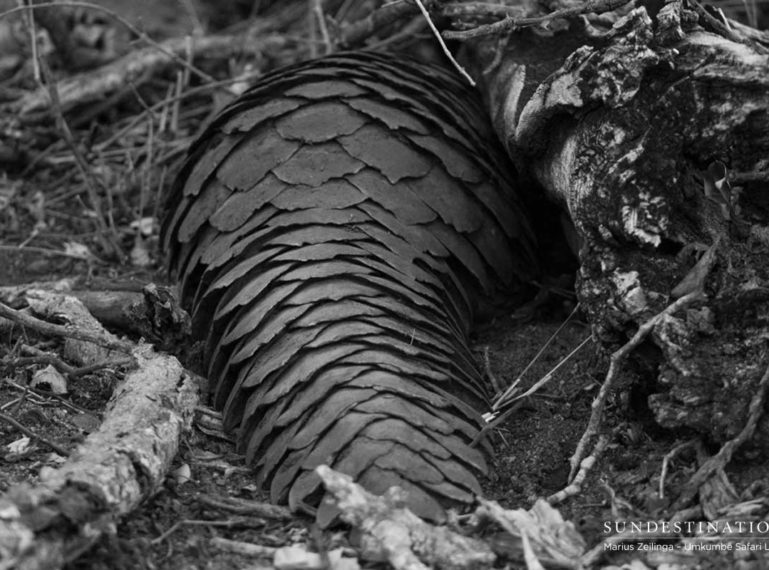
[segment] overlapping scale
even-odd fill
[[[200,336],[206,338],[209,375],[216,405],[224,409],[225,425],[237,432],[239,444],[257,471],[257,481],[269,486],[272,499],[300,508],[317,505],[323,491],[313,469],[323,463],[349,473],[376,493],[398,483],[411,493],[410,506],[420,514],[441,520],[442,505],[470,502],[480,489],[476,476],[487,469],[482,449],[471,446],[481,427],[489,393],[466,342],[477,301],[482,295],[503,292],[515,297],[537,272],[533,235],[512,183],[512,171],[490,129],[476,94],[447,70],[381,54],[345,52],[269,74],[221,113],[194,144],[167,201],[162,240]],[[324,506],[319,515],[328,518],[332,513]]]

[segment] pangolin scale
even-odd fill
[[[363,52],[335,54],[270,73],[220,113],[194,144],[167,198],[162,240],[172,273],[178,277],[182,302],[192,312],[194,329],[203,337],[214,405],[222,409],[226,429],[236,431],[238,443],[274,502],[288,502],[293,509],[316,508],[323,492],[314,468],[323,463],[352,476],[377,494],[396,484],[410,493],[409,506],[420,515],[441,520],[442,505],[471,502],[480,490],[477,475],[487,471],[484,448],[471,445],[483,425],[481,414],[488,409],[489,390],[468,347],[468,334],[479,302],[495,295],[517,296],[537,272],[534,237],[512,179],[513,170],[491,130],[477,94],[450,71],[399,56]]]

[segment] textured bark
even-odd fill
[[[189,427],[197,400],[196,387],[175,358],[156,354],[148,345],[136,346],[132,353],[137,365],[116,389],[108,404],[102,425],[57,468],[43,467],[35,485],[17,485],[0,497],[0,568],[47,569],[57,568],[74,559],[96,541],[103,532],[113,532],[117,521],[159,490],[178,448],[181,432]],[[42,314],[54,313],[68,315],[70,321],[80,321],[86,310],[73,298],[38,291],[35,304]],[[79,361],[87,362],[94,357],[94,346],[82,341],[73,341],[71,351],[84,351]],[[87,329],[93,331],[98,324],[90,322]]]
[[[0,288],[0,301],[11,306],[20,300],[24,304],[34,303],[36,289],[48,297],[55,291],[62,294],[66,307],[56,307],[58,314],[65,313],[69,324],[81,330],[102,330],[102,326],[134,335],[154,344],[160,350],[166,350],[170,347],[178,346],[187,340],[190,334],[190,316],[180,307],[174,295],[168,287],[158,286],[153,283],[113,283],[103,289],[83,289],[79,279],[65,279],[55,282],[31,283]],[[105,350],[88,358],[86,365],[102,362],[109,356]],[[78,362],[82,360],[86,350],[92,351],[89,347],[76,346],[74,351]],[[56,321],[57,314],[49,315],[41,315]],[[42,303],[41,310],[47,310],[48,304]]]
[[[586,20],[548,38],[529,30],[510,37],[504,56],[498,54],[499,39],[478,41],[472,47],[474,61],[488,71],[482,75],[497,131],[514,158],[556,199],[566,206],[581,239],[578,296],[589,314],[595,336],[610,347],[627,339],[643,323],[674,300],[702,286],[704,299],[660,321],[652,335],[655,348],[636,360],[657,379],[647,400],[659,424],[671,428],[689,427],[720,444],[741,431],[752,394],[767,365],[765,340],[769,325],[769,287],[766,173],[769,155],[769,59],[765,36],[736,27],[728,30],[700,14],[688,11],[678,2],[670,2],[652,20],[643,7],[628,12],[607,31],[599,30]],[[767,421],[762,421],[755,442],[767,441]],[[710,250],[699,263],[691,253]]]
[[[159,350],[165,350],[169,347],[178,346],[190,335],[190,319],[186,312],[180,308],[176,299],[169,288],[148,283],[139,292],[119,289],[111,290],[74,290],[70,294],[81,301],[91,314],[100,322],[106,326],[135,334],[156,345]]]
[[[317,471],[341,512],[342,518],[360,531],[359,539],[363,558],[378,561],[386,560],[395,570],[426,570],[430,568],[449,570],[491,567],[497,557],[489,545],[480,540],[462,535],[446,527],[435,527],[416,516],[409,510],[410,499],[396,489],[391,489],[382,496],[373,496],[347,476],[321,464]]]

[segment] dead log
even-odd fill
[[[0,498],[0,568],[39,569],[58,568],[87,549],[105,532],[114,532],[115,523],[160,489],[170,465],[177,452],[181,433],[190,426],[194,408],[198,402],[197,388],[175,358],[155,353],[148,345],[137,345],[130,351],[137,365],[116,389],[108,404],[103,423],[57,468],[43,467],[35,485],[22,484],[12,488]],[[60,313],[64,306],[59,295],[37,291],[36,308],[46,314],[51,308]],[[68,298],[67,305],[79,305],[75,298]],[[96,334],[93,327],[89,325],[89,333]],[[48,309],[42,308],[47,298]]]
[[[701,289],[702,299],[658,320],[643,355],[635,360],[649,377],[648,404],[660,425],[672,429],[688,428],[717,445],[732,439],[743,429],[751,400],[767,367],[766,342],[769,326],[769,269],[765,252],[769,242],[769,215],[766,207],[769,172],[769,54],[767,36],[718,20],[705,11],[673,0],[651,18],[645,7],[589,18],[561,21],[554,32],[536,28],[517,32],[505,38],[483,37],[468,44],[478,77],[485,86],[497,131],[520,166],[567,209],[581,239],[578,296],[589,314],[595,337],[612,349],[628,340],[642,325],[678,298]],[[769,419],[762,418],[751,442],[766,454]],[[702,260],[692,254],[707,251]],[[615,24],[602,30],[607,19]]]

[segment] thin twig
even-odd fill
[[[75,405],[68,401],[64,396],[47,391],[40,390],[29,386],[23,386],[9,379],[5,379],[3,383],[16,390],[22,392],[23,395],[33,394],[40,398],[35,404],[40,406],[53,405],[65,407],[78,414],[93,414],[93,412]],[[51,404],[46,400],[56,400],[56,404]]]
[[[406,42],[412,42],[416,39],[426,38],[426,35],[422,33],[427,29],[428,25],[423,18],[419,17],[406,22],[400,27],[398,31],[388,36],[369,43],[367,47],[373,50],[378,51],[387,50],[391,46]]]
[[[10,367],[15,368],[32,365],[48,365],[52,366],[58,371],[65,375],[69,374],[75,370],[75,368],[64,362],[57,355],[42,353],[34,356],[20,357],[9,359],[3,359],[1,362]]]
[[[170,133],[175,136],[179,136],[179,119],[181,112],[181,100],[178,96],[183,93],[186,86],[185,79],[185,74],[181,74],[177,73],[177,79],[175,83],[171,88],[173,90],[170,97],[175,97],[175,101],[169,103],[163,107],[165,114],[168,114],[168,110],[170,107]],[[163,129],[158,128],[160,133],[164,132]]]
[[[602,434],[599,438],[591,454],[580,462],[580,469],[569,485],[560,491],[547,497],[547,501],[551,504],[556,504],[572,496],[578,494],[587,476],[605,450],[611,440],[608,436]]]
[[[239,498],[237,499],[201,494],[197,496],[197,501],[199,505],[240,515],[255,516],[268,519],[285,521],[294,519],[294,516],[288,508],[261,502]]]
[[[702,23],[705,23],[724,37],[736,43],[740,43],[756,47],[753,42],[749,39],[733,31],[728,24],[728,20],[721,21],[708,12],[699,2],[693,0],[690,4],[699,17]]]
[[[370,13],[367,17],[357,21],[343,28],[339,43],[345,47],[350,47],[359,45],[366,39],[371,36],[379,30],[403,18],[417,14],[419,11],[417,7],[409,2],[403,0],[386,4]]]
[[[469,30],[451,30],[443,32],[442,36],[447,39],[465,40],[487,35],[498,34],[524,27],[542,24],[560,18],[572,17],[590,13],[603,13],[615,10],[633,0],[587,0],[586,2],[572,7],[563,8],[542,16],[523,18],[516,18],[508,16],[504,19],[493,23],[479,26]]]
[[[584,455],[587,446],[592,437],[597,434],[602,421],[604,406],[618,376],[622,363],[633,350],[640,345],[662,319],[691,304],[704,298],[703,290],[698,289],[682,297],[642,324],[630,341],[613,353],[611,357],[609,370],[597,396],[592,404],[592,410],[588,425],[580,440],[574,453],[570,459],[571,470],[569,476],[570,480],[574,477]]]
[[[250,557],[273,557],[277,547],[265,546],[242,541],[238,541],[219,537],[215,537],[210,540],[210,545],[215,548],[226,552],[238,554]]]
[[[322,4],[322,0],[311,0],[313,12],[317,21],[318,27],[320,31],[322,40],[325,46],[325,54],[330,54],[333,50],[333,45],[326,22]]]
[[[44,437],[37,434],[17,421],[13,418],[4,413],[0,412],[0,420],[5,422],[14,427],[30,438],[38,441],[51,449],[61,456],[66,457],[70,454],[68,451],[54,442]]]
[[[665,455],[662,462],[660,479],[658,489],[658,495],[660,499],[664,499],[664,487],[670,463],[674,457],[683,451],[691,447],[695,444],[695,440],[689,440],[675,447]]]
[[[769,182],[769,170],[765,170],[761,171],[757,170],[758,171],[742,172],[728,172],[728,180],[733,184],[739,184],[751,182]]]
[[[48,90],[51,101],[51,105],[59,130],[73,154],[76,164],[84,181],[95,216],[96,222],[100,233],[99,237],[108,241],[102,241],[102,245],[108,253],[114,253],[122,260],[124,255],[117,241],[115,228],[107,225],[101,207],[101,202],[97,188],[97,183],[77,144],[64,116],[56,84],[46,62],[41,58],[40,65],[44,80],[45,86]]]
[[[502,386],[499,380],[493,372],[491,366],[489,346],[485,346],[483,349],[483,358],[485,375],[489,380],[492,385],[493,389],[497,392],[501,391]]]
[[[516,379],[510,386],[492,405],[492,411],[496,411],[505,404],[507,400],[515,390],[522,379],[531,367],[535,364],[545,351],[559,335],[577,313],[580,308],[580,304],[578,303],[569,315],[538,351],[532,359],[528,363]]]
[[[182,5],[187,13],[193,24],[193,33],[196,35],[205,35],[205,29],[200,18],[194,2],[191,0],[181,0]]]
[[[262,70],[257,70],[236,77],[227,79],[189,89],[171,97],[168,97],[146,108],[142,113],[137,115],[130,120],[127,125],[116,132],[103,142],[96,144],[94,149],[100,152],[119,141],[132,129],[144,121],[147,116],[152,116],[157,111],[173,102],[175,103],[194,96],[208,93],[215,89],[238,82],[257,78],[264,74]]]
[[[524,398],[532,395],[538,391],[543,385],[550,381],[555,373],[568,362],[583,348],[592,340],[592,336],[588,335],[582,342],[573,349],[564,357],[549,371],[533,385],[528,390],[512,399],[510,403],[513,403]]]
[[[83,255],[75,253],[33,246],[20,246],[0,244],[0,251],[37,253],[57,256],[80,260],[88,260]],[[95,257],[91,261],[102,261]]]
[[[53,324],[39,319],[20,311],[13,309],[0,301],[0,317],[5,317],[25,327],[27,327],[47,335],[69,338],[92,343],[113,350],[115,350],[130,354],[132,350],[132,344],[118,340],[112,340],[100,335],[73,328],[69,326]]]
[[[476,83],[472,77],[467,72],[456,60],[448,48],[443,38],[432,20],[428,11],[421,0],[413,0],[417,5],[424,18],[425,18],[433,34],[437,40],[443,52],[455,68],[468,82],[471,86],[475,87]]]
[[[247,527],[260,527],[265,525],[259,523],[253,524],[257,521],[248,521],[244,519],[233,519],[217,521],[210,520],[186,519],[175,523],[159,536],[151,541],[150,544],[156,545],[161,543],[178,529],[185,525],[196,526],[203,526],[224,528]],[[272,548],[273,553],[275,549],[272,547],[263,547],[266,548]]]
[[[72,379],[73,379],[101,370],[109,368],[115,368],[132,366],[136,363],[133,358],[123,358],[125,359],[108,360],[90,365],[73,369],[68,375]]]
[[[465,3],[452,3],[443,5],[441,9],[441,13],[446,16],[456,17],[457,16],[479,16],[483,17],[502,16],[513,16],[511,17],[521,16],[524,12],[524,7],[521,5],[512,5],[494,4],[482,2],[469,2]]]
[[[34,12],[30,10],[28,11],[25,10],[23,20],[26,25],[30,37],[31,53],[33,68],[33,79],[39,84],[41,80],[41,73],[39,63],[39,50],[37,41],[36,22]],[[16,0],[20,7],[24,7],[25,0]]]
[[[575,348],[567,355],[559,361],[557,365],[550,370],[525,392],[505,403],[509,408],[500,413],[498,409],[489,415],[490,419],[473,441],[471,445],[475,446],[483,438],[486,433],[495,428],[505,421],[510,415],[518,409],[516,403],[527,397],[531,396],[552,379],[555,372],[560,369],[563,365],[574,357],[593,337],[588,336]]]

